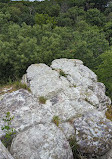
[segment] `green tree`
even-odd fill
[[[91,8],[96,8],[103,11],[104,9],[105,11],[105,7],[106,8],[108,3],[112,1],[110,0],[71,0],[67,1],[65,0],[61,0],[61,4],[62,2],[66,2],[67,3],[69,7],[78,6],[79,7],[83,7],[85,11],[86,9],[86,11]],[[55,0],[59,3],[60,3],[60,0]]]
[[[107,39],[110,43],[111,45],[112,33],[112,21],[109,21],[109,23],[108,21],[104,27],[104,29],[106,36]]]
[[[10,15],[11,15],[10,20],[16,23],[20,23],[19,22],[21,18],[20,18],[22,14],[21,10],[19,8],[11,6],[11,7],[8,8],[8,11]]]
[[[92,25],[96,25],[101,27],[101,26],[105,24],[106,20],[105,16],[97,9],[96,8],[94,9],[89,9],[86,14],[86,18],[87,22],[91,24]]]
[[[43,3],[38,4],[35,8],[36,12],[40,14],[47,14],[52,17],[57,17],[59,15],[60,11],[60,5],[51,1],[46,1]]]
[[[43,24],[48,24],[49,23],[53,25],[53,26],[56,25],[56,22],[54,17],[51,17],[47,14],[40,14],[36,13],[35,18],[35,23],[41,26],[41,28]]]
[[[57,19],[59,27],[60,26],[65,26],[74,27],[75,24],[85,18],[85,13],[83,9],[84,8],[79,8],[76,6],[77,7],[73,7],[69,9],[68,10],[66,13],[61,13],[59,17]]]
[[[99,57],[100,63],[99,67],[98,65],[97,73],[100,81],[101,81],[105,84],[107,88],[107,92],[108,94],[111,98],[112,100],[112,48],[111,46],[110,50],[109,50],[104,53]]]
[[[73,40],[70,45],[69,48],[69,53],[70,53],[69,57],[72,53],[72,58],[77,58],[83,61],[85,65],[94,70],[96,66],[97,64],[98,66],[97,60],[98,56],[99,56],[109,48],[109,44],[105,37],[104,33],[101,33],[99,29],[96,27],[91,27],[87,25],[88,24],[83,22],[85,26],[83,29],[81,26],[81,30],[79,27],[74,33],[73,31]],[[79,24],[81,24],[80,22]],[[79,32],[78,30],[79,28]]]
[[[2,32],[6,25],[7,27],[9,20],[11,16],[9,13],[4,14],[3,12],[0,12],[0,32]]]

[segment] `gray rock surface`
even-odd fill
[[[51,124],[39,124],[17,135],[17,136],[13,143],[12,142],[11,151],[12,155],[16,158],[27,159],[29,158],[34,159],[73,159],[72,152],[70,148],[70,146],[66,139],[66,138],[60,129],[58,129],[56,125],[49,123]],[[18,149],[18,153],[17,151]]]
[[[21,89],[17,91],[3,95],[0,102],[0,128],[5,124],[2,120],[6,112],[10,112],[14,117],[12,122],[12,126],[18,132],[16,138],[14,138],[11,147],[11,152],[14,158],[23,159],[63,159],[73,159],[69,145],[68,140],[71,136],[76,135],[76,137],[79,147],[81,153],[87,154],[88,159],[90,159],[93,157],[104,157],[111,148],[112,144],[112,122],[106,118],[105,113],[107,106],[111,104],[110,100],[105,94],[105,86],[101,83],[97,81],[97,76],[90,69],[83,65],[82,61],[74,59],[58,59],[53,61],[51,67],[44,64],[34,64],[29,67],[26,72],[22,80],[22,82],[27,84],[33,93],[29,93],[28,91]],[[54,116],[58,116],[59,120],[59,126],[57,127],[53,122]],[[44,96],[47,100],[45,104],[41,104],[39,101],[40,96]],[[0,130],[0,137],[4,136],[4,132]],[[63,74],[59,73],[63,70]],[[105,159],[111,159],[106,157]]]
[[[96,155],[100,157],[102,154],[102,156],[109,150],[112,145],[111,139],[112,135],[112,122],[107,121],[104,117],[103,113],[98,111],[93,110],[95,111],[88,112],[83,115],[83,116],[78,118],[74,120],[74,125],[77,131],[77,135],[76,137],[77,141],[80,146],[80,151],[83,152],[89,156],[91,156],[95,157]],[[93,153],[94,151],[94,155]]]

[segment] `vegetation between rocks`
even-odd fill
[[[46,103],[47,99],[46,97],[42,96],[40,96],[39,99],[39,103],[44,104]]]
[[[60,76],[68,77],[67,76],[67,74],[63,73],[65,72],[61,70],[59,72]]]
[[[9,111],[8,113],[7,111],[5,118],[3,118],[3,120],[5,123],[5,124],[2,128],[3,131],[5,131],[5,136],[2,137],[1,140],[5,147],[9,149],[11,145],[13,137],[14,137],[16,133],[15,129],[11,127],[11,123],[14,118],[14,116],[11,116]]]
[[[0,95],[4,94],[5,93],[10,93],[19,89],[24,89],[29,91],[30,93],[31,91],[31,90],[27,85],[20,82],[21,81],[16,81],[14,82],[10,81],[9,83],[5,85],[1,85],[0,90]]]
[[[52,122],[56,124],[56,126],[59,126],[60,120],[59,116],[54,116],[52,120]]]
[[[79,151],[79,147],[76,139],[76,135],[72,135],[69,140],[69,143],[72,150],[74,159],[87,159],[85,156],[81,155]]]
[[[14,83],[14,87],[17,89],[25,89],[29,91],[30,93],[31,91],[31,89],[25,84],[18,81]]]

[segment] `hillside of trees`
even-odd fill
[[[26,70],[28,66],[34,63],[44,63],[48,65],[55,59],[60,58],[76,58],[82,60],[84,64],[94,71],[98,76],[98,80],[106,85],[107,91],[107,95],[112,98],[112,1],[108,0],[47,0],[40,2],[27,2],[23,1],[19,2],[12,2],[9,0],[0,0],[0,84],[6,84],[10,80],[16,80],[22,77]]]

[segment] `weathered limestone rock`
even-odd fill
[[[62,90],[63,86],[63,85],[67,87],[68,85],[69,87],[69,82],[65,79],[62,78],[61,80],[59,77],[59,73],[57,71],[53,70],[49,67],[44,64],[34,64],[30,66],[27,70],[27,78],[29,82],[30,88],[32,92],[35,96],[35,97],[42,96],[46,96],[48,97],[53,96],[58,92]]]
[[[93,91],[98,98],[99,100],[99,111],[101,109],[105,109],[106,107],[106,105],[110,105],[111,101],[110,102],[110,98],[105,95],[105,87],[103,83],[97,82],[93,89]]]
[[[73,159],[70,148],[67,140],[72,136],[70,135],[76,135],[76,138],[79,145],[79,149],[81,153],[86,154],[88,159],[91,159],[95,157],[102,158],[106,155],[111,148],[112,144],[112,122],[106,118],[105,113],[107,106],[111,104],[110,100],[105,94],[105,86],[101,83],[97,81],[97,76],[90,69],[83,65],[82,61],[74,59],[58,59],[53,61],[51,67],[44,64],[34,64],[30,66],[27,70],[27,72],[23,78],[22,82],[27,84],[31,89],[32,93],[22,89],[14,92],[5,94],[2,98],[0,102],[0,127],[1,127],[5,124],[2,120],[5,114],[9,111],[14,116],[14,120],[12,122],[12,127],[16,129],[18,135],[13,140],[11,148],[11,152],[14,158],[34,159],[57,159]],[[39,96],[43,96],[47,98],[46,104],[41,104],[39,101]],[[57,127],[53,122],[53,117],[58,115],[59,119],[59,126]],[[4,133],[0,128],[0,137],[2,137]],[[63,74],[59,73],[63,70]],[[106,157],[103,159],[111,159]]]
[[[35,126],[34,127],[23,132],[18,135],[17,136],[13,143],[12,142],[11,151],[12,155],[16,158],[27,159],[73,159],[72,151],[71,150],[69,144],[64,135],[60,130],[58,127],[53,124],[39,124]]]
[[[14,159],[5,147],[0,140],[0,159]]]
[[[67,78],[73,85],[86,87],[87,89],[87,87],[92,85],[92,83],[97,81],[97,77],[94,72],[93,73],[90,69],[83,65],[82,61],[74,59],[71,60],[70,58],[70,60],[66,59],[58,59],[53,61],[51,66],[52,68],[57,70],[58,69],[63,71],[66,72],[64,73],[68,75]]]
[[[38,123],[42,123],[51,122],[53,115],[50,109],[49,105],[44,106],[38,103],[37,99],[34,98],[28,91],[21,89],[20,90],[7,94],[4,97],[1,101],[0,104],[0,126],[1,128],[2,127],[4,123],[2,119],[3,119],[7,112],[10,112],[12,117],[13,115],[14,117],[14,118],[12,122],[12,127],[18,131],[22,131],[27,128]],[[0,127],[0,138],[1,137],[2,137],[4,133],[3,132]]]
[[[85,113],[83,116],[78,118],[74,120],[74,125],[77,131],[77,135],[76,137],[77,141],[80,146],[80,151],[83,152],[89,156],[103,156],[110,148],[112,144],[111,140],[112,134],[112,122],[107,121],[104,117],[104,115],[103,113],[96,110],[97,111],[93,110],[95,111]],[[94,155],[93,153],[94,151]]]

